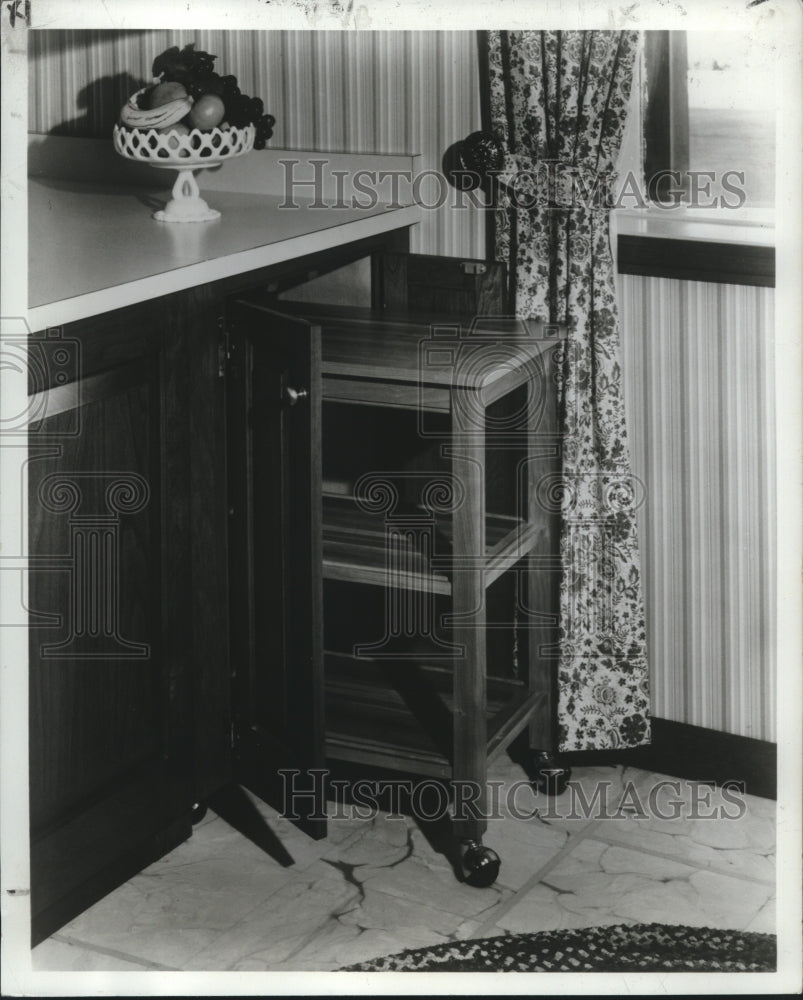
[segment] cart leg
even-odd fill
[[[478,841],[468,839],[459,841],[459,852],[460,872],[462,880],[471,886],[481,888],[490,887],[497,879],[501,863],[499,856],[490,848],[483,845]]]
[[[452,774],[455,810],[452,828],[458,843],[460,876],[470,885],[490,886],[498,875],[500,860],[493,850],[482,846],[481,839],[487,827],[486,630],[485,584],[483,562],[485,551],[484,412],[477,398],[454,389],[453,396],[452,472],[461,487],[462,501],[453,512],[452,641],[461,648],[454,661],[454,705]]]
[[[530,748],[529,759],[525,764],[525,769],[531,782],[539,793],[555,796],[564,793],[572,774],[571,768],[561,765],[559,757],[551,751]]]
[[[193,825],[198,824],[206,815],[208,807],[205,801],[201,800],[193,803],[191,810],[191,820]]]
[[[529,683],[530,691],[541,695],[528,725],[529,749],[522,764],[536,790],[542,794],[559,795],[564,791],[571,776],[571,770],[561,765],[555,753],[544,748],[554,745],[557,695],[556,670],[559,656],[560,576],[560,512],[544,487],[556,482],[559,475],[561,446],[555,407],[555,393],[551,391],[554,363],[552,351],[543,355],[543,369],[534,377],[542,379],[541,393],[532,391],[528,406],[528,467],[526,509],[529,523],[540,528],[538,543],[528,557],[528,601],[530,616],[538,615],[539,623],[532,622],[527,634]],[[540,413],[537,403],[541,397],[545,402]]]

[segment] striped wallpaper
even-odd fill
[[[646,483],[647,499],[639,514],[654,712],[659,717],[775,742],[775,573],[773,289],[621,275],[620,279],[623,356],[633,470]]]
[[[772,290],[621,276],[621,302],[626,401],[629,411],[634,470],[646,482],[648,501],[639,513],[649,629],[654,713],[660,717],[769,740],[775,740],[774,589],[772,376]],[[244,91],[261,96],[278,121],[271,146],[339,152],[421,153],[421,169],[438,169],[445,148],[480,125],[476,39],[473,32],[169,32],[37,31],[31,33],[30,131],[106,137],[125,97],[148,78],[153,57],[170,45],[191,42],[218,55],[219,69],[236,74]],[[484,256],[483,223],[478,211],[446,209],[429,212],[413,238],[418,252]]]
[[[344,152],[420,154],[420,170],[438,170],[446,147],[480,127],[477,45],[475,32],[329,31],[36,31],[31,32],[30,52],[29,131],[43,133],[56,129],[63,134],[97,137],[108,136],[121,106],[132,91],[149,81],[152,58],[172,45],[194,42],[198,48],[216,54],[219,72],[236,74],[242,91],[261,97],[277,121],[271,145],[278,148]],[[471,257],[484,255],[483,222],[478,210],[452,211],[446,206],[428,211],[413,235],[414,251]],[[427,203],[437,202],[440,191],[431,181],[421,190]]]

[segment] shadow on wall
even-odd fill
[[[79,91],[75,102],[81,114],[52,127],[48,134],[54,135],[80,137],[93,137],[102,134],[111,135],[113,126],[118,120],[120,110],[131,95],[151,81],[135,77],[128,73],[119,73],[113,76],[105,76],[88,84]]]
[[[174,177],[148,163],[125,160],[115,152],[112,141],[113,126],[118,123],[121,109],[131,95],[153,81],[122,72],[114,75],[107,75],[89,83],[78,92],[76,102],[79,114],[54,126],[45,134],[36,135],[28,150],[28,176],[40,178],[49,178],[48,183],[55,184],[54,176],[65,181],[116,181],[163,189],[172,185]],[[94,139],[96,147],[89,161],[82,155],[77,155],[74,147],[57,142],[57,138]],[[154,203],[147,194],[140,197],[150,208],[163,207],[163,200]]]

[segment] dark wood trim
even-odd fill
[[[477,30],[476,39],[480,85],[480,115],[481,129],[486,132],[493,132],[493,125],[490,96],[491,90],[490,86],[489,47],[488,30]]]
[[[665,173],[670,170],[681,173],[681,187],[686,183],[685,175],[689,167],[689,133],[686,73],[687,69],[686,36],[684,31],[646,31],[645,36],[645,68],[647,97],[644,127],[645,155],[644,169],[649,199],[653,201],[675,201],[671,193],[674,180]]]
[[[718,283],[771,287],[775,287],[775,247],[725,243],[697,240],[687,240],[619,234],[617,244],[618,273]]]
[[[272,294],[276,295],[365,257],[391,250],[404,250],[409,244],[409,225],[399,230],[392,230],[338,245],[327,250],[313,252],[304,256],[231,275],[216,281],[211,286],[214,295],[222,297],[248,292],[249,294],[261,288]]]
[[[671,148],[669,123],[670,115],[669,61],[668,52],[668,31],[647,31],[645,35],[645,59],[647,96],[644,125],[645,177],[653,177],[661,170],[671,168]]]
[[[191,825],[189,818],[181,818],[124,852],[112,863],[96,872],[67,894],[56,899],[39,912],[32,915],[31,947],[34,947],[97,901],[120,886],[190,837]]]
[[[184,779],[180,776],[166,775],[159,761],[141,768],[127,784],[108,795],[99,795],[93,804],[68,816],[61,824],[55,824],[39,835],[33,834],[31,845],[32,894],[32,945],[37,944],[90,905],[190,836],[191,824]],[[109,812],[125,819],[115,830],[115,836],[109,836]],[[146,810],[141,806],[146,796],[153,808]]]
[[[477,30],[476,35],[480,88],[480,114],[481,128],[484,132],[494,134],[495,132],[491,108],[491,93],[489,55],[489,39],[487,30]],[[485,256],[488,261],[496,260],[496,236],[495,232],[497,224],[496,212],[485,212]],[[482,184],[483,201],[487,204],[493,203],[494,192],[492,183],[488,178],[484,178]]]
[[[712,781],[718,785],[733,781],[744,782],[746,793],[772,799],[777,798],[777,744],[659,718],[652,718],[652,743],[648,746],[623,750],[570,752],[560,755],[560,765],[577,766],[607,764],[620,764],[696,781]]]
[[[31,412],[36,413],[41,410],[49,417],[66,412],[126,390],[141,383],[144,379],[148,370],[149,363],[146,358],[141,361],[119,367],[103,373],[72,381],[62,385],[56,385],[31,395],[29,405]],[[41,429],[37,423],[33,431]]]
[[[226,485],[224,380],[218,376],[224,316],[223,301],[206,285],[183,291],[176,305],[176,319],[186,343],[192,345],[179,363],[190,373],[186,388],[191,445],[188,464],[191,578],[204,584],[192,586],[188,596],[191,610],[193,643],[192,767],[194,778],[193,800],[202,801],[232,780],[231,749],[231,685],[228,646],[228,567],[227,554],[228,510]]]
[[[410,233],[408,228],[403,230],[395,231],[390,239],[383,245],[373,251],[371,255],[371,304],[374,309],[382,310],[399,308],[399,270],[406,276],[406,262],[395,271],[388,264],[388,255],[394,255],[398,266],[400,259],[397,255],[409,255]],[[403,293],[406,295],[406,281]]]

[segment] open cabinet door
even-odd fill
[[[228,357],[227,376],[231,659],[233,675],[233,740],[235,780],[296,821],[312,837],[326,836],[322,775],[324,748],[322,627],[321,430],[320,329],[304,320],[283,315],[253,299],[235,299],[227,310]],[[318,794],[287,799],[286,790],[309,791],[314,785]]]

